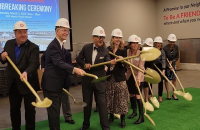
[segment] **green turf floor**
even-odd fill
[[[149,116],[153,119],[156,125],[157,126],[153,126],[145,116],[145,122],[141,124],[137,125],[133,124],[133,122],[139,117],[136,117],[132,119],[128,119],[128,115],[133,111],[130,111],[129,113],[126,117],[126,127],[122,130],[200,130],[200,109],[199,111],[200,105],[200,89],[196,88],[186,88],[185,91],[190,93],[193,97],[193,101],[188,101],[183,98],[184,97],[176,96],[180,99],[178,101],[174,100],[166,100],[166,94],[163,94],[163,101],[164,102],[160,103],[160,108],[158,109],[155,108],[154,112],[147,112]],[[73,125],[65,123],[63,117],[60,117],[60,126],[61,130],[80,130],[83,120],[83,112],[73,114],[73,119],[75,120],[75,124]],[[98,113],[94,113],[92,110],[92,113],[90,121],[91,127],[87,130],[101,130]],[[41,121],[36,123],[36,130],[49,130],[48,123],[48,121]],[[111,130],[117,130],[122,129],[120,126],[120,121],[119,119],[115,119],[110,125]],[[22,130],[24,130],[24,126],[22,126]],[[4,129],[7,130],[12,130],[10,129]]]

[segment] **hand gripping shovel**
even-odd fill
[[[158,108],[159,108],[159,103],[156,97],[153,97],[153,93],[149,82],[148,84],[149,88],[151,92],[152,96],[150,99],[154,106]]]
[[[133,71],[132,67],[130,66],[132,74],[136,83],[136,86],[140,95],[143,105],[145,109],[145,113],[144,114],[151,123],[155,126],[155,124],[153,120],[151,118],[146,112],[147,107],[148,109],[152,109],[153,107],[150,103],[148,104],[145,103],[139,88],[138,84],[136,80],[136,78]],[[154,109],[153,108],[153,110],[154,110]]]
[[[142,73],[146,73],[144,75],[144,80],[150,83],[151,83],[155,84],[160,82],[161,80],[160,76],[155,70],[148,68],[147,67],[146,71],[143,70],[138,67],[137,67],[131,63],[127,61],[124,61],[125,63],[138,70],[142,72]],[[108,53],[116,57],[118,56],[116,55],[111,52]]]
[[[182,85],[182,84],[179,79],[177,75],[174,70],[173,68],[172,70],[178,81],[183,91],[183,95],[182,95],[186,100],[191,101],[192,99],[192,95],[189,93],[185,93],[184,88]],[[172,67],[171,64],[170,65],[168,58],[167,60],[169,64],[171,68]]]
[[[37,99],[39,101],[37,103],[33,102],[32,101],[32,105],[36,107],[43,108],[50,107],[52,103],[52,101],[46,97],[43,102],[42,100],[41,102],[41,100],[37,93],[36,92],[25,78],[23,78],[24,83],[25,83]],[[9,57],[10,56],[6,56],[7,59],[10,63],[20,76],[22,75],[20,71],[19,70],[12,61]]]
[[[86,103],[81,101],[82,102],[76,102],[75,98],[65,89],[63,87],[63,91],[67,93],[73,100],[75,105],[83,107],[87,106],[87,104]]]
[[[175,87],[169,80],[165,75],[163,75],[164,77],[170,84],[173,88],[174,89],[174,93],[180,96],[183,96],[183,92],[181,91],[177,91]],[[154,63],[154,65],[161,74],[162,72]]]

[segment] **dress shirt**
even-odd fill
[[[16,64],[18,59],[23,46],[24,46],[24,43],[22,44],[18,47],[17,43],[15,43],[15,62]]]
[[[98,51],[97,50],[98,48],[94,45],[96,44],[93,44],[93,48],[92,59],[92,66],[94,64]],[[96,48],[95,49],[95,47],[96,47]]]

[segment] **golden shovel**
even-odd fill
[[[141,53],[140,51],[141,55],[140,53],[141,59],[141,60],[146,61],[152,61],[156,59],[161,55],[161,51],[156,48],[152,47],[143,47]]]
[[[110,61],[106,61],[108,62],[104,62],[92,65],[91,66],[90,68],[92,68],[104,65],[109,64],[112,62]],[[136,55],[134,56],[126,57],[121,59],[117,59],[116,62],[124,61],[125,60],[137,57],[140,55]]]
[[[115,114],[114,112],[114,116],[118,118],[119,120],[120,118],[120,114]]]
[[[152,105],[149,103],[150,104],[145,103],[139,88],[138,84],[136,80],[136,78],[133,71],[132,67],[130,66],[131,71],[135,81],[136,85],[137,88],[141,98],[143,105],[145,109],[144,117],[145,115],[149,121],[155,126],[155,124],[153,120],[151,118],[146,112],[147,107],[148,109],[152,109],[153,108],[154,109]]]
[[[101,77],[99,78],[95,75],[87,73],[83,73],[83,75],[87,76],[92,77],[95,79],[90,82],[94,83],[104,81],[109,77],[110,77],[110,75]]]
[[[150,111],[154,111],[154,109],[152,105],[148,102],[144,103],[143,102],[144,107],[148,110]],[[131,71],[135,81],[137,83],[133,70],[131,66],[130,67]],[[137,84],[137,88],[139,93],[141,97],[142,100],[143,98],[138,85]]]
[[[183,96],[183,92],[181,91],[177,91],[175,87],[164,74],[163,76],[170,84],[173,88],[174,89],[174,93],[180,96]],[[154,65],[161,74],[162,72],[154,63]]]
[[[152,95],[152,97],[150,97],[151,102],[152,102],[155,107],[159,108],[159,103],[156,97],[153,97],[153,92],[151,88],[150,83],[148,83],[148,85]]]
[[[125,63],[138,70],[142,72],[142,73],[146,73],[144,75],[144,80],[150,83],[155,84],[159,83],[161,80],[160,75],[154,70],[149,68],[148,67],[145,71],[136,66],[131,63],[127,61],[124,61]],[[111,52],[108,53],[116,57],[119,57]]]
[[[183,88],[182,84],[179,79],[177,75],[174,70],[173,68],[172,70],[178,81],[183,91],[183,95],[182,95],[186,100],[191,101],[192,99],[192,95],[189,93],[185,93],[184,86]],[[169,64],[171,68],[172,67],[171,64],[170,65],[168,58],[167,60]]]
[[[38,95],[31,85],[29,83],[24,77],[23,80],[23,81],[28,87],[37,99],[39,101],[37,103],[33,102],[31,104],[36,107],[43,108],[50,107],[52,103],[52,101],[46,97],[45,99],[44,97],[44,101],[41,101],[40,97]],[[10,56],[6,56],[6,57],[9,62],[13,67],[19,75],[20,77],[22,75],[18,68],[16,66],[9,57]]]
[[[83,107],[87,106],[87,104],[86,103],[82,101],[80,102],[76,102],[75,98],[65,89],[63,87],[63,91],[67,93],[73,100],[75,105]]]

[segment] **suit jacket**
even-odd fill
[[[66,73],[68,74],[65,74],[65,83],[64,88],[68,90],[69,90],[69,89],[71,85],[71,78],[70,74]],[[68,50],[64,49],[64,54],[66,59],[66,63],[69,63],[67,64],[72,65],[71,54]],[[45,55],[46,51],[45,51],[42,56],[41,59],[41,68],[45,68]]]
[[[20,71],[22,73],[26,71],[28,75],[28,81],[31,85],[36,91],[39,90],[39,83],[37,70],[39,67],[39,47],[35,44],[28,40],[24,43],[24,46],[23,46],[19,56],[18,59],[15,64]],[[31,93],[31,92],[24,82],[23,83],[20,79],[20,77],[8,61],[2,61],[1,57],[0,59],[3,64],[8,63],[7,68],[6,66],[7,82],[8,90],[9,90],[15,78],[16,84],[17,82],[18,89],[21,94],[27,94]],[[9,54],[8,55],[13,62],[15,61],[15,49],[16,39],[11,39],[13,40],[8,40],[5,45],[4,50],[5,51]]]
[[[46,90],[54,92],[62,92],[62,88],[64,87],[65,74],[70,73],[72,74],[73,72],[74,67],[67,63],[66,64],[66,60],[64,52],[64,47],[62,50],[60,44],[56,38],[48,45],[45,55],[45,70],[42,78],[42,82],[41,84],[43,89]]]
[[[93,47],[93,43],[91,43],[84,46],[76,59],[77,63],[83,68],[86,63],[90,63],[92,66],[92,61]],[[98,48],[98,51],[94,64],[97,64],[103,62],[110,61],[110,57],[108,49],[102,46]],[[88,73],[90,73],[95,75],[99,77],[102,77],[106,75],[106,73],[104,69],[104,65],[101,66],[85,70]],[[86,87],[90,84],[93,79],[93,78],[85,76],[83,76],[81,82],[83,87]],[[100,91],[105,92],[106,87],[105,82],[98,82],[94,84],[97,86],[97,90]],[[109,66],[108,64],[107,66]]]
[[[179,50],[177,45],[174,45],[173,50],[173,56],[172,58],[170,47],[168,43],[167,45],[165,45],[163,49],[165,52],[166,58],[170,61],[172,61],[172,66],[175,67],[175,64],[179,57]],[[167,65],[169,68],[168,62]]]
[[[116,82],[126,81],[126,75],[125,77],[126,68],[125,70],[126,64],[124,64],[121,62],[117,62],[117,64],[115,65],[113,70],[111,72],[109,67],[108,70],[106,74],[109,75],[110,75],[110,74],[114,76]],[[118,49],[115,54],[119,56],[126,57],[127,57],[127,53],[126,49],[121,50],[119,49]],[[114,52],[113,51],[109,46],[108,49],[110,52]],[[115,59],[116,58],[112,55],[110,55],[111,59]]]
[[[89,43],[91,44],[84,45],[84,46],[76,59],[77,63],[83,68],[86,63],[90,63],[92,66],[92,61],[93,47],[93,43]],[[110,61],[110,57],[109,52],[106,47],[100,46],[102,47],[99,47],[97,51],[98,51],[94,64],[97,64],[103,62]],[[85,71],[88,73],[94,74],[98,76],[99,77],[105,76],[106,75],[103,64],[102,66],[91,68],[90,70],[86,69]],[[108,64],[107,66],[109,66]]]

